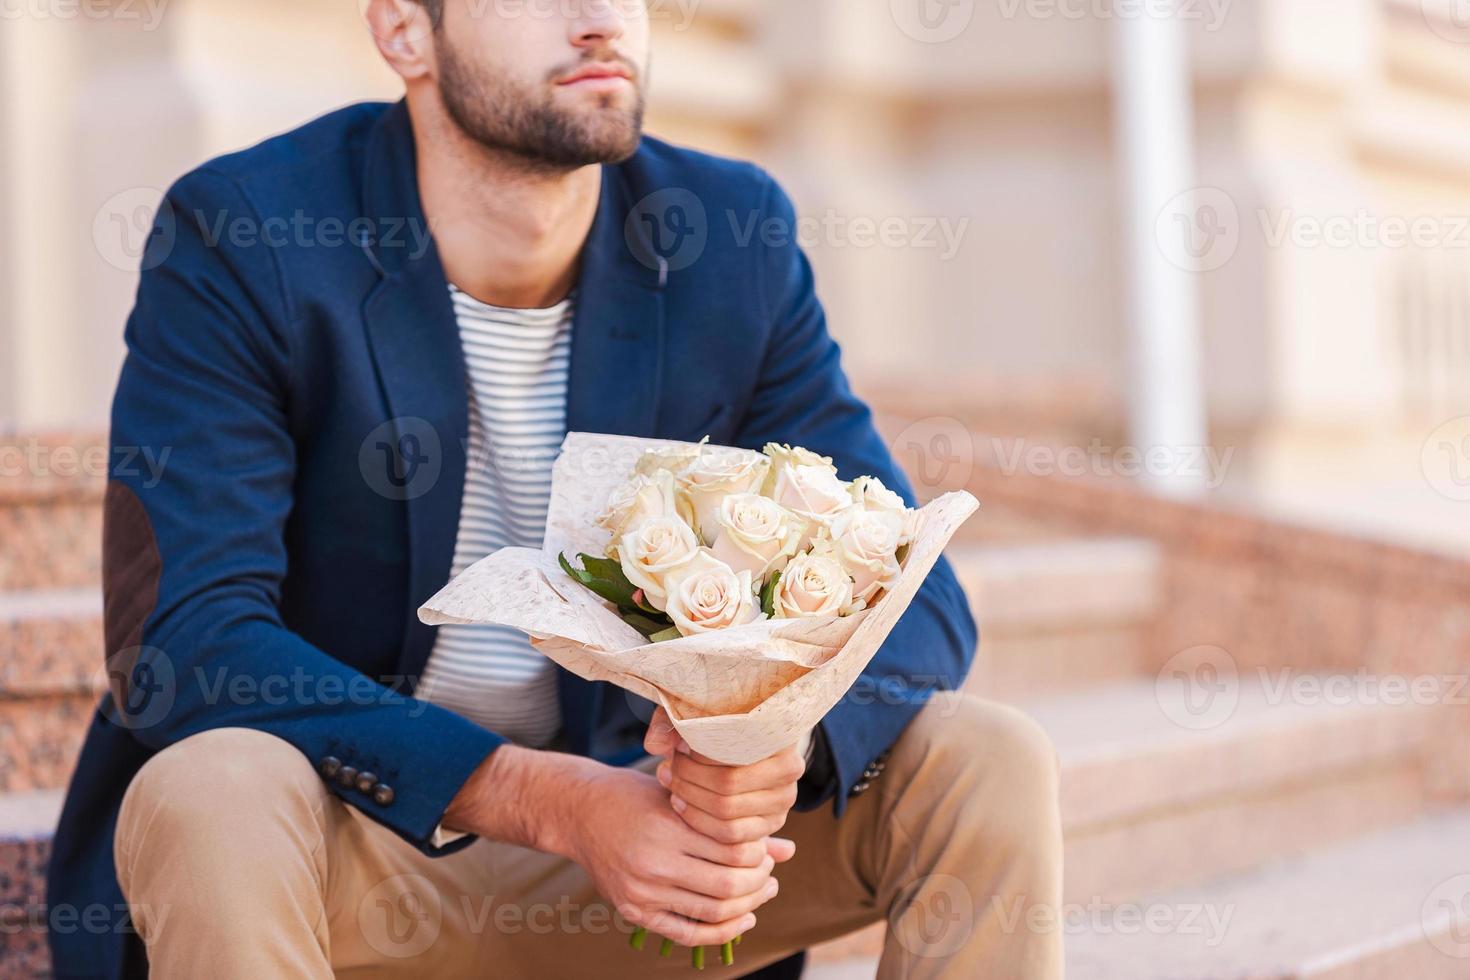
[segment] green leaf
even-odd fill
[[[681,634],[677,627],[670,627],[659,632],[653,634],[649,636],[650,642],[659,642],[681,638]]]
[[[671,626],[671,621],[666,615],[660,614],[658,618],[650,617],[636,611],[620,611],[620,615],[624,622],[631,626],[647,638],[652,638],[656,634],[667,630]]]
[[[768,618],[774,615],[774,596],[781,575],[781,571],[776,571],[770,577],[761,591],[760,598],[760,607]]]
[[[631,597],[636,588],[626,579],[617,563],[584,554],[579,555],[585,570],[579,571],[573,567],[562,553],[558,558],[562,568],[574,579],[601,597],[622,608],[634,610],[640,608]],[[609,563],[617,570],[616,578],[604,573]]]

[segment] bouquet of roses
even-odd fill
[[[419,608],[424,623],[494,623],[524,630],[536,648],[581,678],[612,683],[662,706],[679,734],[694,751],[727,765],[748,765],[798,743],[852,686],[902,614],[955,531],[979,506],[971,494],[953,491],[915,510],[873,476],[844,481],[830,459],[805,449],[770,444],[764,451],[571,432],[556,462],[543,548],[505,548],[472,565]]]

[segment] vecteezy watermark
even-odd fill
[[[315,215],[299,208],[288,215],[275,215],[263,218],[241,209],[178,209],[157,188],[137,187],[123,190],[104,201],[95,214],[92,229],[94,247],[106,263],[123,272],[146,271],[158,267],[172,255],[182,233],[212,249],[248,250],[259,247],[270,248],[328,249],[347,248],[403,251],[411,260],[422,257],[433,245],[432,231],[426,221],[416,217]]]
[[[1470,250],[1470,214],[1379,214],[1365,208],[1339,213],[1300,210],[1289,208],[1257,208],[1253,215],[1264,248],[1386,250]],[[1180,269],[1198,273],[1213,271],[1229,263],[1238,251],[1247,223],[1234,199],[1219,187],[1198,187],[1183,192],[1170,200],[1157,217],[1155,231],[1158,246],[1167,260]]]
[[[1225,25],[1234,0],[999,0],[998,4],[1003,17],[1008,20],[1024,17],[1036,20],[1102,21],[1111,20],[1175,20],[1202,24],[1204,31],[1215,32]]]
[[[1221,268],[1233,258],[1239,246],[1241,234],[1241,224],[1239,210],[1233,198],[1224,190],[1214,187],[1200,187],[1187,190],[1175,196],[1162,209],[1156,219],[1154,236],[1165,259],[1184,271],[1203,273]]]
[[[974,18],[977,0],[890,0],[890,12],[895,23],[904,34],[916,41],[929,44],[945,43],[956,39],[968,29]]]
[[[1199,645],[1179,652],[1167,661],[1156,676],[1156,702],[1164,716],[1182,728],[1198,731],[1213,729],[1227,722],[1235,713],[1240,697],[1239,671],[1234,657],[1219,646]]]
[[[419,417],[405,416],[383,422],[368,433],[360,445],[358,458],[360,473],[370,489],[389,500],[398,501],[413,500],[431,491],[437,483],[444,463],[444,457],[437,429],[429,421]]]
[[[1421,13],[1427,26],[1439,37],[1455,43],[1470,43],[1470,0],[1420,0]]]
[[[104,20],[141,22],[141,30],[154,31],[161,24],[169,0],[0,0],[0,20]]]
[[[897,904],[890,918],[890,930],[901,946],[913,955],[930,959],[942,959],[953,956],[969,939],[976,925],[976,910],[973,895],[968,887],[961,879],[945,874],[934,874],[922,878],[905,891],[912,897]]]
[[[1187,477],[1198,480],[1208,489],[1216,489],[1224,483],[1235,452],[1235,446],[1220,450],[1213,446],[1157,446],[1145,448],[1130,446],[1108,446],[1095,437],[1088,446],[1056,446],[1030,443],[1024,438],[1006,439],[992,436],[991,447],[1000,469],[1007,477],[1022,473],[1035,476],[1098,477]]]
[[[921,499],[931,499],[949,491],[963,489],[973,476],[975,462],[975,448],[973,434],[959,419],[943,416],[930,416],[911,422],[888,443],[890,452],[910,476]]]
[[[1432,432],[1422,448],[1421,459],[1422,472],[1430,487],[1443,496],[1453,501],[1470,502],[1470,416],[1463,416],[1446,422]]]
[[[624,225],[625,239],[632,253],[643,264],[664,274],[688,268],[701,258],[708,244],[710,229],[706,209],[700,197],[686,188],[663,188],[642,198],[630,210]]]
[[[24,903],[0,902],[0,936],[18,935],[23,932],[48,933],[58,936],[86,935],[128,935],[142,932],[155,939],[164,928],[174,907],[168,904],[159,905],[116,903],[93,903],[82,905],[67,903],[47,903],[38,898]]]
[[[425,875],[403,874],[386,878],[368,891],[359,902],[357,913],[358,926],[368,944],[380,954],[397,960],[418,956],[432,948],[442,934],[447,914],[457,927],[473,937],[487,934],[553,936],[631,934],[634,928],[607,903],[599,899],[580,901],[568,895],[537,901],[506,898],[492,894],[445,894]]]
[[[143,489],[151,489],[161,482],[173,447],[108,446],[99,444],[73,445],[45,442],[31,437],[22,442],[0,445],[0,478],[41,477],[71,478],[84,476],[98,478],[115,477],[135,479]]]
[[[737,247],[748,247],[754,240],[771,249],[785,248],[794,242],[804,248],[865,249],[871,248],[937,250],[940,261],[950,261],[958,254],[970,223],[969,217],[887,215],[883,216],[847,215],[829,207],[821,216],[802,216],[793,224],[780,217],[762,217],[760,212],[752,211],[742,214],[728,209],[725,214]]]
[[[1459,959],[1470,958],[1470,874],[1460,874],[1440,882],[1425,899],[1421,909],[1421,923],[1425,937],[1432,946],[1444,955]]]
[[[1023,931],[1040,934],[1131,936],[1144,934],[1200,937],[1204,947],[1215,948],[1224,941],[1236,910],[1235,904],[1195,903],[1111,903],[1095,897],[1086,902],[1070,902],[1059,905],[1031,902],[1022,896],[1006,900],[996,895],[989,901],[1003,932],[1013,934]]]

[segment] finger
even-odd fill
[[[679,740],[674,728],[664,708],[658,707],[652,716],[644,742],[645,751],[654,756],[666,756],[672,754]]]
[[[763,790],[727,796],[714,792],[685,779],[672,777],[667,786],[672,796],[702,810],[719,819],[731,820],[743,817],[766,815],[790,810],[796,804],[797,788],[794,782],[777,789]]]
[[[681,890],[673,892],[668,901],[667,910],[699,923],[714,924],[738,920],[745,915],[753,912],[776,896],[780,888],[776,879],[770,878],[758,892],[729,899],[719,900]]]
[[[716,841],[706,835],[696,832],[675,815],[671,814],[679,823],[682,830],[688,836],[681,849],[685,855],[728,867],[743,868],[757,868],[769,857],[777,861],[782,860],[778,853],[772,854],[770,845],[764,840],[727,844]]]
[[[804,761],[792,749],[748,766],[735,767],[702,763],[690,756],[676,753],[669,760],[673,777],[687,780],[721,795],[732,795],[769,789],[776,789],[799,780],[805,769]]]
[[[757,920],[755,914],[747,914],[738,919],[716,924],[700,923],[671,911],[660,911],[648,916],[649,921],[643,924],[648,930],[684,946],[719,946],[753,930]]]
[[[766,839],[765,844],[767,851],[776,863],[783,863],[790,860],[795,856],[797,848],[795,841],[789,839],[772,836]]]
[[[744,817],[733,820],[720,820],[697,808],[690,806],[675,798],[674,807],[687,825],[696,831],[724,844],[735,844],[760,840],[778,831],[784,826],[787,816],[785,811],[764,816]]]
[[[718,901],[739,898],[759,893],[767,886],[775,862],[768,853],[756,867],[732,867],[697,858],[686,858],[671,865],[666,872],[651,876],[665,885]]]

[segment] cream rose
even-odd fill
[[[660,471],[668,471],[675,474],[680,473],[703,452],[703,442],[696,445],[677,445],[646,450],[635,463],[634,472],[641,475],[651,476]]]
[[[618,560],[625,575],[632,584],[643,590],[647,603],[662,611],[666,600],[665,580],[670,573],[692,560],[699,551],[699,540],[686,522],[677,516],[665,516],[648,520],[622,536],[619,543]]]
[[[904,541],[904,518],[902,514],[889,511],[854,510],[832,525],[831,529],[833,553],[844,570],[853,580],[853,598],[867,606],[880,591],[890,588],[902,571],[895,553]]]
[[[610,495],[603,513],[596,521],[597,525],[612,532],[615,543],[623,534],[648,520],[674,513],[673,501],[674,489],[672,475],[665,471],[659,471],[653,475],[636,474],[628,481],[616,488]]]
[[[855,507],[849,485],[838,478],[835,471],[824,466],[804,465],[783,465],[779,468],[770,496],[779,504],[803,519],[808,525],[799,546],[805,549],[816,533]]]
[[[701,550],[690,560],[668,575],[665,582],[667,590],[666,611],[682,635],[704,633],[747,624],[763,617],[756,600],[751,573],[745,570],[737,572],[706,550]]]
[[[818,550],[793,557],[781,575],[774,592],[772,606],[774,618],[799,618],[821,616],[838,616],[852,611],[852,581],[839,563],[829,552]]]
[[[864,510],[899,514],[902,520],[902,534],[900,544],[906,544],[912,539],[917,512],[905,504],[901,496],[885,486],[879,478],[870,476],[862,476],[853,481],[851,488],[852,497],[858,506]]]
[[[764,481],[770,460],[762,454],[740,449],[716,448],[705,450],[678,475],[677,483],[680,495],[688,502],[693,514],[694,527],[706,545],[711,544],[718,531],[718,514],[722,503],[728,496],[756,491]]]
[[[713,555],[737,571],[749,571],[755,580],[763,580],[770,571],[779,570],[796,552],[805,524],[774,501],[755,493],[741,493],[725,496],[716,518],[717,533],[711,546]]]

